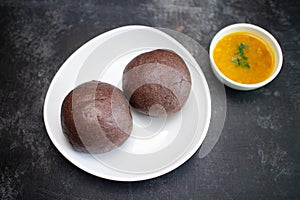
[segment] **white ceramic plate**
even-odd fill
[[[55,76],[51,83],[46,96],[44,106],[44,120],[47,131],[50,138],[58,150],[70,161],[75,165],[85,171],[96,176],[112,180],[125,181],[133,181],[144,180],[160,176],[173,170],[178,167],[186,161],[197,151],[204,139],[208,130],[211,114],[211,103],[210,94],[207,83],[200,67],[190,53],[177,41],[165,33],[154,28],[134,25],[122,27],[109,31],[98,36],[86,43],[71,55],[61,67]],[[132,133],[128,140],[119,148],[108,153],[96,155],[85,154],[74,151],[62,132],[60,118],[60,111],[62,102],[67,93],[83,82],[94,80],[98,80],[110,83],[122,89],[121,81],[123,70],[128,62],[136,56],[142,53],[159,48],[173,50],[183,58],[187,64],[191,73],[192,81],[192,89],[188,100],[180,112],[166,118],[152,118],[136,113],[133,109],[133,123],[134,125]]]

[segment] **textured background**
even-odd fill
[[[180,1],[176,0],[108,1],[93,1],[89,0],[65,1],[20,1],[0,0],[0,146],[0,199],[214,199],[300,199],[300,193],[300,106],[300,1],[260,0],[245,1],[229,0],[194,0]],[[278,40],[282,47],[284,55],[283,69],[274,81],[261,89],[249,92],[240,92],[226,88],[227,102],[227,116],[221,137],[212,152],[205,159],[200,159],[197,153],[186,163],[174,171],[155,179],[140,182],[128,183],[113,182],[92,176],[75,167],[59,153],[49,139],[43,123],[42,108],[47,89],[56,72],[64,61],[79,47],[90,39],[106,31],[123,25],[136,24],[167,28],[180,31],[196,40],[207,49],[214,34],[223,27],[236,22],[247,22],[259,25],[272,33]]]

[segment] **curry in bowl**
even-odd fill
[[[275,56],[274,51],[268,42],[259,36],[253,33],[249,32],[234,32],[224,36],[218,41],[213,51],[213,58],[217,67],[225,76],[234,81],[245,84],[253,84],[261,82],[267,79],[271,76],[274,71],[275,67]]]

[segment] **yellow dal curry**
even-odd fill
[[[270,45],[264,40],[258,36],[254,34],[247,32],[234,32],[222,38],[217,44],[213,51],[214,60],[217,66],[222,73],[229,78],[234,81],[246,84],[252,84],[261,82],[265,80],[273,73],[275,66],[275,57],[274,52]]]

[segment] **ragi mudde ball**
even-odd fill
[[[96,154],[108,152],[122,145],[127,139],[131,133],[132,129],[132,118],[129,106],[121,90],[112,85],[97,81],[91,81],[82,84],[73,89],[65,98],[62,104],[61,111],[61,123],[63,132],[72,146],[76,151]]]
[[[170,50],[158,49],[153,51],[147,52],[139,55],[129,62],[123,72],[122,87],[125,95],[132,107],[133,107],[143,114],[156,117],[159,117],[178,112],[183,107],[189,96],[191,88],[191,78],[189,70],[183,59],[177,54]]]

